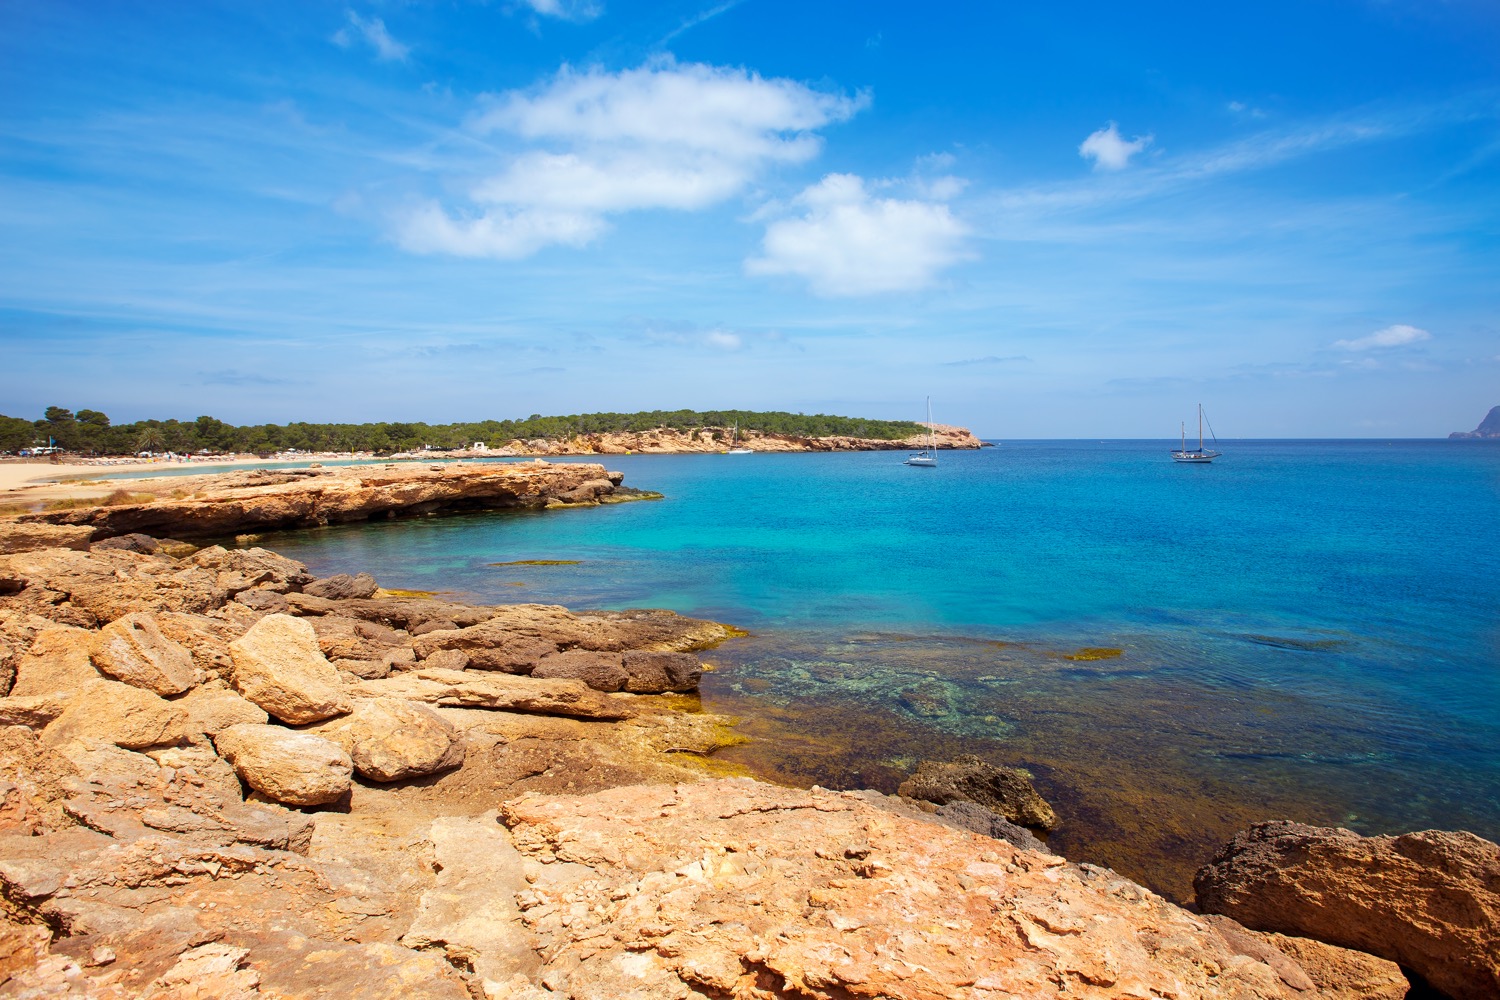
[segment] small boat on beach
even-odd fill
[[[937,449],[935,433],[931,416],[930,395],[927,399],[927,433],[926,447],[921,451],[909,455],[904,464],[909,466],[929,468],[935,468],[937,464],[935,453]]]
[[[1198,446],[1194,451],[1186,448],[1185,421],[1181,426],[1181,440],[1180,449],[1170,452],[1174,461],[1181,463],[1206,464],[1221,456],[1222,452],[1211,449],[1205,449],[1203,436],[1204,418],[1202,403],[1198,404],[1199,438]],[[1217,442],[1210,424],[1209,430],[1216,446]]]

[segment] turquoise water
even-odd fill
[[[719,648],[702,696],[706,708],[740,714],[755,744],[729,754],[769,778],[891,788],[921,757],[968,751],[1030,768],[1065,816],[1057,840],[1070,856],[1109,863],[1180,896],[1184,875],[1242,822],[1281,815],[1375,832],[1445,826],[1500,837],[1500,447],[1482,442],[1226,442],[1225,457],[1209,467],[1171,463],[1166,442],[1024,442],[944,455],[937,470],[905,468],[895,453],[609,457],[631,486],[662,491],[668,499],[579,510],[427,519],[284,534],[267,543],[325,573],[364,568],[390,587],[446,591],[487,602],[538,601],[580,607],[661,607],[738,624],[753,634]],[[529,559],[579,560],[570,566],[491,566]]]

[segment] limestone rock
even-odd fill
[[[303,593],[332,600],[361,599],[372,597],[378,589],[377,581],[368,573],[360,573],[356,575],[340,574],[313,581],[303,586]]]
[[[671,786],[634,786],[583,796],[523,796],[504,805],[501,814],[523,856],[528,887],[516,897],[544,965],[534,979],[572,996],[879,997],[916,1000],[976,996],[1107,998],[1165,996],[1184,998],[1285,998],[1291,994],[1268,964],[1235,953],[1197,918],[1104,869],[1078,867],[998,841],[878,810],[856,794],[782,789],[743,779]]]
[[[950,763],[927,761],[919,763],[917,771],[898,788],[898,794],[942,805],[958,801],[974,802],[1019,825],[1048,830],[1055,828],[1059,822],[1055,812],[1036,791],[1025,773],[1011,768],[997,767],[975,756],[964,754]]]
[[[1045,854],[1055,853],[1026,828],[1010,821],[990,809],[973,802],[965,801],[954,801],[939,807],[933,815],[948,823],[990,837],[1007,841],[1016,847]]]
[[[83,685],[69,699],[63,713],[44,730],[44,739],[54,746],[79,738],[97,739],[128,749],[137,749],[178,743],[188,738],[190,731],[188,714],[179,707],[145,690],[116,682],[97,679]]]
[[[88,683],[103,678],[90,659],[91,634],[82,629],[65,626],[53,626],[37,632],[28,650],[18,660],[11,695],[17,697],[52,695],[69,696]]]
[[[379,698],[388,697],[439,705],[570,716],[597,719],[625,719],[636,714],[629,705],[608,698],[577,680],[522,677],[500,674],[451,671],[435,669],[417,669],[379,680],[357,682],[349,686],[349,693],[356,697]]]
[[[1393,960],[1425,977],[1435,988],[1460,998],[1500,998],[1500,846],[1469,833],[1434,831],[1366,838],[1348,830],[1311,827],[1283,821],[1256,825],[1238,835],[1193,880],[1198,904],[1204,912],[1224,914],[1251,928],[1311,938]]]
[[[569,678],[581,681],[594,690],[606,692],[617,692],[625,689],[629,676],[623,666],[621,654],[580,650],[572,650],[543,657],[531,672],[533,678]]]
[[[99,540],[92,544],[89,549],[101,551],[114,549],[135,552],[150,555],[156,554],[160,549],[158,540],[148,535],[140,533],[132,533]]]
[[[433,822],[428,834],[439,871],[436,886],[423,893],[416,918],[400,943],[421,950],[441,949],[453,964],[472,969],[482,980],[503,981],[515,975],[533,974],[540,965],[516,903],[516,894],[528,887],[523,879],[521,856],[493,812],[477,817],[444,817]]]
[[[633,649],[623,653],[622,664],[628,676],[625,690],[634,693],[688,692],[697,691],[703,670],[703,664],[697,657],[687,653]]]
[[[99,671],[122,682],[165,696],[179,694],[194,686],[199,680],[190,652],[163,635],[152,615],[145,613],[133,613],[115,620],[100,630],[94,638],[91,656],[92,662]]]
[[[393,698],[356,700],[351,714],[320,725],[313,730],[317,734],[337,743],[349,754],[358,773],[374,781],[391,782],[452,769],[463,764],[465,749],[463,740],[457,729],[427,706]]]
[[[424,661],[444,652],[464,654],[466,668],[517,674],[530,674],[543,659],[558,652],[558,643],[538,636],[515,632],[504,626],[487,627],[484,622],[467,628],[429,631],[417,637],[413,643],[417,656]]]
[[[175,703],[188,714],[191,729],[212,737],[230,726],[242,723],[267,724],[269,716],[267,712],[218,681],[199,687],[189,692]]]
[[[217,585],[215,571],[177,561],[164,555],[149,555],[123,550],[76,551],[61,549],[44,550],[0,556],[0,578],[13,577],[26,581],[25,589],[11,596],[0,596],[0,606],[41,615],[58,622],[92,628],[130,613],[140,611],[201,613],[222,605],[229,595]]]
[[[1289,958],[1295,961],[1314,983],[1319,1000],[1405,1000],[1412,985],[1396,963],[1363,952],[1339,947],[1310,939],[1271,933],[1260,933],[1261,937]]]
[[[284,614],[290,612],[290,605],[285,596],[277,591],[257,588],[242,591],[234,595],[233,600],[237,603],[258,612],[269,614]]]
[[[216,584],[230,596],[254,588],[283,593],[298,589],[313,580],[304,564],[259,547],[244,549],[226,549],[221,546],[211,546],[195,553],[185,561],[192,565],[216,572]]]
[[[291,724],[305,724],[347,712],[350,704],[336,670],[319,650],[315,633],[306,621],[286,615],[268,615],[228,647],[234,662],[234,685],[244,696],[277,718]]]
[[[330,803],[345,795],[351,789],[353,765],[349,755],[335,743],[318,736],[269,725],[238,724],[221,731],[213,740],[218,753],[234,766],[236,772],[250,787],[276,801],[296,806],[314,806]]]
[[[0,520],[0,554],[18,553],[53,548],[62,548],[86,551],[94,532],[90,527],[29,523]]]
[[[466,669],[469,664],[469,655],[461,649],[436,649],[421,661],[423,667],[429,669],[440,669],[454,671],[460,671]]]
[[[0,698],[0,726],[24,726],[39,731],[60,716],[66,708],[71,695],[54,692],[43,695],[24,697],[15,696]]]
[[[319,647],[330,660],[347,659],[381,660],[393,649],[409,649],[411,641],[407,633],[376,622],[330,614],[308,619],[317,636]]]

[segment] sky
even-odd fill
[[[910,4],[771,0],[391,0],[195,3],[0,0],[0,414],[36,418],[47,405],[104,410],[114,421],[210,415],[235,423],[389,420],[443,422],[601,411],[737,408],[922,420],[968,426],[985,438],[1172,437],[1201,401],[1220,437],[1433,437],[1473,428],[1500,399],[1500,5],[1491,0],[1272,0],[1254,5],[1116,2]]]

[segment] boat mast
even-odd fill
[[[1201,453],[1203,450],[1202,423],[1203,419],[1202,414],[1202,408],[1201,403],[1198,406],[1199,430],[1199,438],[1200,438],[1198,451]]]
[[[1186,451],[1185,444],[1185,422],[1180,422],[1181,438],[1180,451],[1184,452]]]

